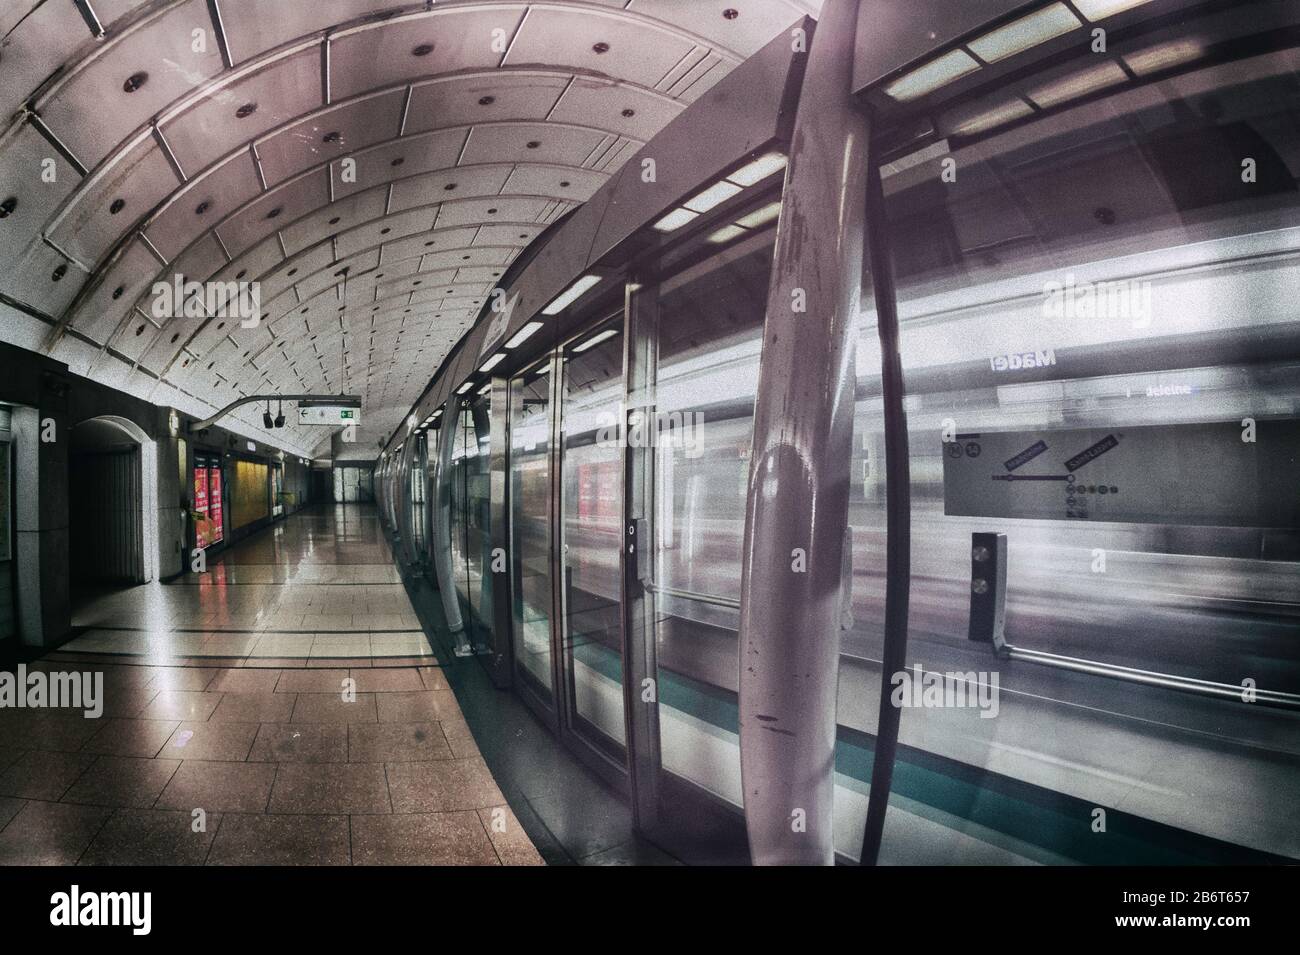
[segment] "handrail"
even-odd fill
[[[741,605],[739,598],[731,598],[671,588],[651,583],[644,586],[646,590],[659,595],[675,597],[731,609],[739,610]]]
[[[1031,662],[1055,668],[1211,697],[1235,700],[1249,705],[1256,704],[1285,708],[1300,708],[1300,694],[1254,688],[1150,671],[1023,648],[1004,643],[994,651],[1001,658]]]

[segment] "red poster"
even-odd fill
[[[196,516],[195,522],[196,544],[198,548],[203,549],[209,545],[210,525],[208,514],[208,490],[207,469],[201,466],[195,466],[193,479],[194,509]]]
[[[208,468],[210,494],[209,513],[211,524],[211,543],[218,543],[224,539],[223,526],[222,497],[222,486],[221,471],[219,467]]]

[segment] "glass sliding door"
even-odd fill
[[[551,505],[552,469],[551,465],[550,364],[549,358],[511,380],[509,387],[509,544],[511,556],[511,602],[514,639],[514,669],[517,681],[548,709],[553,708],[554,690],[551,614],[552,598]]]
[[[636,315],[653,315],[653,347],[649,350],[654,412],[645,420],[646,433],[640,441],[649,458],[646,506],[653,548],[647,591],[653,634],[651,670],[658,691],[658,832],[669,845],[684,846],[705,862],[744,861],[747,850],[739,810],[742,804],[738,726],[738,639],[741,577],[740,568],[762,334],[775,230],[767,230],[637,292]]]
[[[453,564],[452,573],[469,637],[476,647],[484,647],[490,642],[492,618],[490,471],[490,436],[489,425],[490,395],[486,390],[463,403],[454,429],[451,468],[451,549]]]
[[[600,325],[573,340],[563,350],[561,369],[561,471],[560,568],[563,586],[563,662],[567,695],[565,724],[585,741],[621,765],[625,760],[626,729],[624,716],[620,589],[620,554],[622,511],[622,447],[617,435],[623,391],[623,341],[620,318]]]

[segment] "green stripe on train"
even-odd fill
[[[1001,833],[1054,854],[1088,865],[1165,865],[1294,864],[1295,860],[1237,845],[1108,808],[1104,835],[1092,832],[1093,803],[914,748],[900,745],[891,790],[899,796]],[[658,685],[660,703],[736,735],[739,730],[737,695],[672,671],[660,670]],[[837,731],[835,768],[839,774],[867,785],[870,781],[874,752],[874,737],[840,725]],[[617,654],[597,642],[581,642],[572,648],[576,659],[616,683],[621,683],[621,661]]]

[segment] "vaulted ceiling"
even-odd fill
[[[804,14],[817,12],[821,0],[572,0],[533,3],[469,0],[396,4],[382,0],[4,0],[0,17],[0,252],[0,327],[3,339],[67,363],[71,370],[154,402],[202,416],[246,394],[359,393],[364,401],[358,447],[370,449],[399,422],[512,261],[551,223],[585,200],[647,140],[728,71]],[[153,286],[179,275],[187,281],[259,282],[262,316],[255,328],[228,317],[154,317]],[[331,437],[324,429],[294,425],[266,434],[258,406],[244,406],[231,426],[298,454],[320,453]]]

